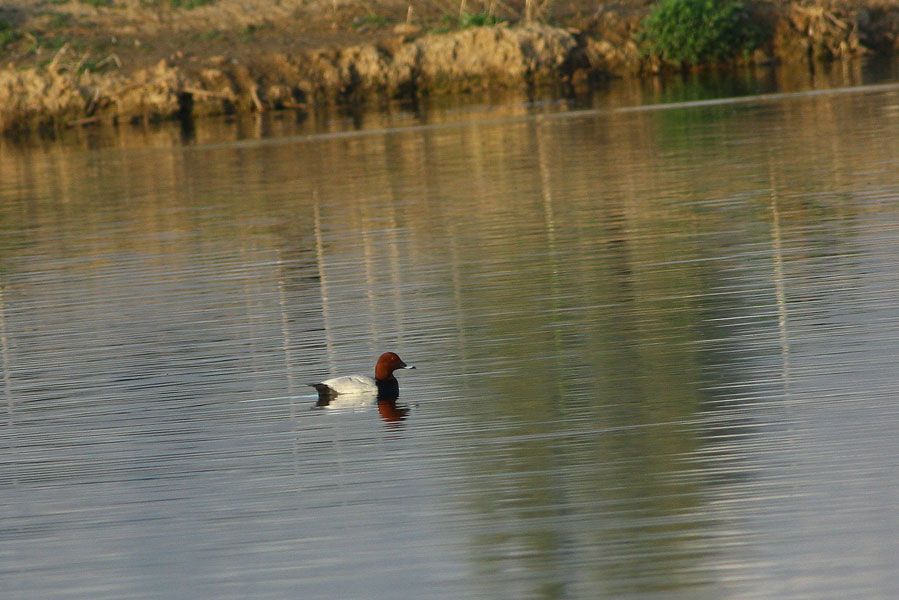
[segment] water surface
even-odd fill
[[[890,86],[642,110],[519,109],[348,131],[223,143],[131,144],[5,146],[0,167],[0,393],[5,407],[0,449],[0,583],[8,598],[893,598],[899,595],[899,412],[895,371],[899,347],[899,87]],[[338,411],[317,409],[306,383],[342,373],[371,371],[375,356],[389,348],[419,368],[402,373],[399,404]]]

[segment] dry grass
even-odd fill
[[[426,30],[455,27],[460,10],[489,13],[513,22],[521,19],[524,0],[462,0],[462,5],[453,0],[390,0],[375,2],[359,0],[201,0],[9,0],[0,5],[0,62],[26,66],[46,64],[58,50],[66,44],[75,52],[90,52],[96,60],[115,52],[125,64],[131,67],[147,66],[161,59],[178,59],[178,53],[242,55],[245,46],[254,51],[279,49],[290,52],[373,41],[391,36],[396,25],[404,23]]]
[[[643,15],[654,0],[591,1],[587,0],[85,0],[4,0],[0,5],[0,64],[21,67],[46,65],[64,44],[75,55],[86,56],[84,64],[89,68],[115,54],[116,60],[103,65],[121,65],[125,71],[148,67],[163,59],[180,64],[194,57],[224,56],[246,62],[261,53],[280,52],[291,55],[318,48],[337,47],[395,39],[398,26],[407,25],[422,32],[458,29],[461,13],[489,15],[513,23],[531,20],[580,29],[591,29],[604,14]],[[839,6],[844,10],[855,5],[894,7],[896,0],[818,0],[817,4]],[[789,4],[788,0],[756,0],[764,4],[776,5]]]

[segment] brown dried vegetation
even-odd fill
[[[521,23],[438,32],[460,5],[433,0],[409,3],[389,2],[373,6],[355,3],[245,0],[223,0],[191,10],[177,9],[168,1],[118,0],[99,6],[73,0],[19,0],[0,9],[0,20],[8,25],[0,56],[8,64],[0,69],[0,131],[101,121],[143,121],[181,116],[278,109],[309,109],[312,105],[376,97],[410,97],[422,94],[464,91],[496,86],[582,85],[603,77],[637,74],[660,66],[642,56],[635,40],[647,3],[637,0],[601,4],[598,10],[572,3],[566,11],[556,8],[554,17],[568,27]],[[766,2],[757,4],[758,17],[769,21],[773,34],[769,43],[752,56],[754,62],[844,59],[872,52],[899,52],[899,5],[886,0],[820,1],[810,2]],[[550,3],[468,2],[467,9],[488,11],[511,21],[523,21],[526,14],[547,18],[552,16]]]

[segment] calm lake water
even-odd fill
[[[439,108],[422,116],[398,112],[301,124],[271,118],[237,126],[77,132],[70,141],[0,146],[0,583],[4,598],[301,598],[306,599],[899,598],[899,85],[868,87],[641,109],[546,102]],[[398,405],[318,410],[309,383],[337,374],[371,371],[376,355],[394,349],[418,370],[401,372]],[[702,85],[658,100],[700,100],[716,94]]]

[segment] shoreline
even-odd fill
[[[383,29],[363,43],[333,43],[328,47],[292,51],[274,39],[227,54],[207,54],[205,45],[189,46],[161,58],[148,51],[139,55],[156,63],[123,65],[111,59],[96,69],[83,69],[90,52],[80,52],[68,41],[41,64],[10,64],[0,69],[0,133],[10,133],[107,123],[135,123],[276,110],[311,111],[327,106],[464,93],[496,88],[582,90],[615,77],[657,77],[667,66],[642,55],[634,37],[646,11],[603,7],[578,27],[537,24],[472,27],[448,32],[426,32],[420,27],[403,23]],[[821,0],[815,5],[792,3],[764,5],[772,36],[766,44],[739,62],[744,65],[802,64],[853,59],[863,56],[895,56],[899,51],[899,7],[872,0],[843,9]]]

